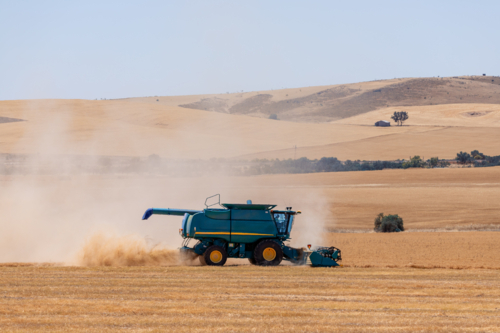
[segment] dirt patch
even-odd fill
[[[0,117],[0,123],[6,123],[17,122],[26,121],[22,119],[21,119],[5,117]]]
[[[472,111],[470,112],[465,112],[460,115],[462,115],[466,117],[479,117],[484,116],[492,112],[493,111]]]
[[[211,97],[213,98],[206,98],[201,100],[197,102],[186,104],[178,105],[181,107],[193,109],[220,112],[224,113],[228,113],[228,107],[227,102],[223,99],[215,97]]]
[[[263,112],[267,113],[265,109],[266,104],[270,102],[272,95],[268,94],[259,94],[259,95],[245,99],[244,101],[233,106],[229,110],[230,113],[243,114],[258,112]]]

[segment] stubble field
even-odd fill
[[[500,270],[480,270],[356,268],[330,269],[286,266],[271,268],[248,266],[230,266],[221,268],[199,267],[151,267],[93,268],[28,266],[24,267],[3,267],[0,271],[0,325],[3,332],[105,332],[118,330],[140,332],[385,332],[497,332],[500,324]]]

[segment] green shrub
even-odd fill
[[[485,159],[485,155],[482,153],[481,153],[477,150],[473,150],[471,153],[471,157],[475,159],[473,160],[483,160]]]
[[[473,159],[470,154],[469,154],[465,152],[460,151],[460,153],[457,153],[457,156],[455,158],[457,162],[457,163],[462,164],[470,163]]]
[[[377,232],[397,232],[404,231],[403,220],[403,219],[396,214],[384,216],[384,215],[385,214],[381,213],[375,218],[374,224],[375,226],[374,230]]]
[[[427,161],[427,165],[432,168],[437,167],[446,167],[450,165],[450,164],[448,161],[444,160],[440,160],[439,157],[433,157],[428,160]]]
[[[404,169],[411,168],[420,168],[424,167],[425,163],[420,157],[420,156],[416,155],[418,156],[414,156],[408,161],[403,162],[402,166]]]

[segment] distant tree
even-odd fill
[[[402,126],[403,122],[407,120],[409,117],[408,113],[405,111],[401,111],[399,112],[394,112],[394,114],[390,117],[400,126]]]
[[[409,168],[420,168],[424,167],[425,162],[422,160],[420,156],[416,155],[417,156],[410,157],[412,158],[408,161],[403,162],[402,166],[404,169]]]
[[[431,167],[435,167],[437,166],[439,162],[439,158],[437,157],[431,157],[430,161],[429,159],[429,164]]]
[[[333,157],[322,157],[316,164],[316,171],[319,172],[331,172],[341,168],[342,164],[337,158]]]
[[[269,119],[278,120],[277,114],[271,114],[269,117]]]
[[[159,155],[155,154],[152,154],[147,157],[147,163],[152,166],[159,166],[161,163],[161,159]]]
[[[384,213],[379,213],[374,222],[374,226],[375,226],[374,230],[377,232],[399,232],[404,231],[403,219],[396,214],[384,216]]]
[[[466,164],[471,162],[472,160],[472,159],[471,155],[465,152],[460,151],[457,155],[455,159],[457,160],[457,163],[462,164]]]
[[[485,159],[485,155],[482,153],[481,153],[477,150],[473,150],[470,155],[471,155],[471,157],[475,160],[483,160]]]

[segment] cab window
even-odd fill
[[[278,234],[286,234],[288,229],[288,221],[289,217],[288,214],[284,213],[273,213],[273,217],[276,224],[277,230],[278,230]]]

